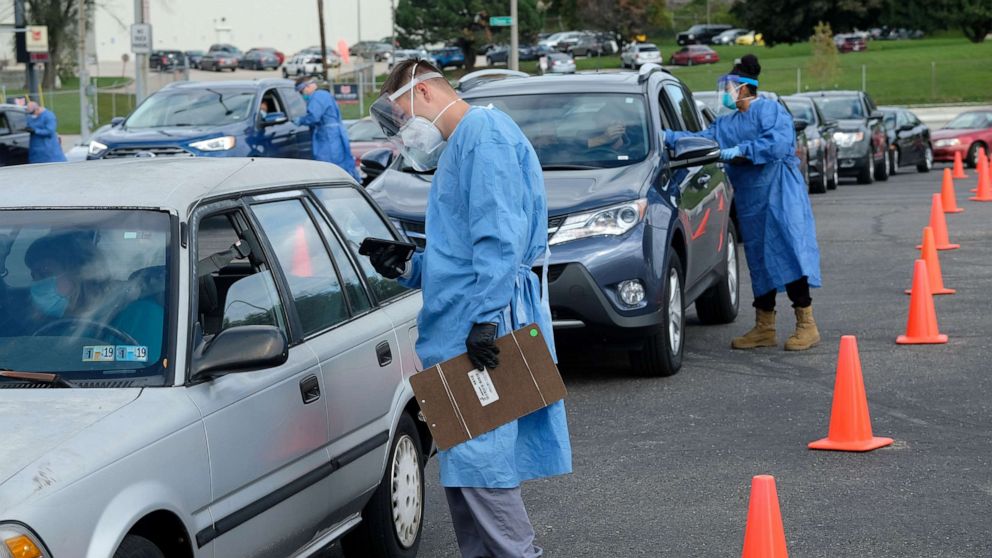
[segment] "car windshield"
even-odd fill
[[[809,123],[815,123],[815,114],[812,105],[807,102],[795,100],[786,100],[786,104],[795,119],[799,119],[804,120]]]
[[[169,293],[171,227],[169,215],[157,210],[0,210],[0,342],[0,369],[24,372],[58,373],[68,381],[131,380],[140,385],[163,385],[165,379]]]
[[[482,106],[491,105],[505,112],[518,124],[533,146],[544,168],[562,167],[601,168],[630,165],[645,159],[651,147],[644,97],[636,94],[566,94],[535,94],[467,99],[470,103]]]
[[[182,126],[206,127],[223,125],[244,120],[248,117],[252,109],[255,92],[251,90],[224,88],[196,90],[161,91],[153,95],[140,105],[128,119],[124,125],[128,128],[156,128]]]
[[[844,97],[827,97],[815,98],[815,101],[826,118],[831,120],[854,119],[861,119],[865,117],[860,100],[855,96],[846,96]]]
[[[388,141],[379,126],[370,119],[363,119],[356,122],[347,129],[350,142]]]
[[[947,129],[980,129],[992,127],[992,113],[980,112],[970,112],[958,115],[943,127]]]

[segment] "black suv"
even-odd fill
[[[834,132],[834,139],[837,143],[839,171],[840,176],[856,176],[860,184],[870,184],[877,180],[883,181],[888,179],[887,137],[883,124],[883,114],[868,94],[860,91],[822,91],[801,94],[812,98],[826,119],[837,121],[837,128]]]
[[[717,143],[701,138],[683,138],[671,154],[661,146],[660,132],[666,129],[699,131],[706,126],[690,92],[677,78],[650,63],[638,73],[628,72],[476,80],[462,78],[464,99],[474,105],[494,107],[511,115],[529,138],[542,164],[549,208],[548,236],[551,250],[549,295],[556,335],[629,349],[636,369],[648,375],[669,375],[678,371],[682,362],[686,308],[693,303],[702,323],[729,323],[737,317],[739,298],[739,266],[733,189],[718,161]],[[432,175],[413,172],[401,157],[394,159],[389,150],[377,150],[362,157],[363,171],[376,177],[367,190],[407,236],[421,247],[432,240],[424,237],[426,208]],[[611,138],[606,130],[623,126],[621,136]]]
[[[718,35],[733,28],[731,25],[719,24],[698,24],[692,26],[686,31],[677,34],[677,44],[681,46],[692,44],[712,44],[714,38]]]
[[[0,103],[0,167],[23,164],[28,163],[28,157],[30,138],[30,133],[26,130],[27,114],[24,108],[17,105]]]

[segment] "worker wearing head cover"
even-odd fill
[[[496,338],[533,322],[539,325],[554,356],[550,309],[534,267],[547,263],[547,206],[540,162],[521,129],[505,114],[493,108],[468,106],[432,64],[410,60],[398,63],[384,84],[381,97],[371,106],[371,115],[390,138],[400,145],[404,161],[418,171],[435,169],[426,214],[426,250],[414,256],[399,281],[408,286],[422,289],[424,303],[418,321],[419,337],[416,350],[425,368],[466,352],[475,366],[500,374]],[[527,558],[542,556],[520,494],[521,481],[571,472],[571,452],[563,401],[545,408],[439,453],[440,472],[461,553],[464,557]],[[390,264],[370,258],[382,274],[390,272]]]
[[[312,153],[315,160],[332,163],[345,170],[357,180],[360,180],[352,154],[346,129],[343,125],[340,111],[334,98],[328,91],[318,88],[316,80],[308,77],[303,77],[297,80],[296,89],[307,102],[307,115],[293,119],[295,124],[309,126],[312,130]]]
[[[785,290],[794,307],[797,323],[795,332],[785,343],[785,350],[805,350],[819,343],[820,337],[813,315],[810,287],[821,287],[819,252],[807,186],[799,170],[795,149],[796,136],[791,115],[775,100],[757,97],[758,79],[761,68],[755,55],[746,55],[736,63],[731,73],[720,79],[719,88],[722,105],[734,111],[717,119],[709,129],[697,133],[665,132],[665,144],[671,149],[680,136],[693,135],[708,137],[718,142],[721,148],[721,159],[730,163],[726,171],[735,188],[737,214],[752,282],[756,312],[756,326],[744,335],[733,339],[732,348],[749,349],[776,345],[775,316],[776,292]]]
[[[36,102],[32,101],[27,103],[28,116],[26,126],[30,134],[28,158],[30,163],[64,162],[67,160],[62,150],[57,133],[57,121],[55,115],[50,110],[46,109]]]

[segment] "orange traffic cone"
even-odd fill
[[[955,290],[944,287],[941,269],[934,239],[933,231],[931,227],[925,227],[923,230],[923,243],[921,249],[921,259],[926,261],[928,273],[928,282],[930,286],[932,295],[938,295],[955,294]],[[905,294],[912,294],[912,289],[907,289]]]
[[[960,152],[955,152],[954,156],[953,171],[953,179],[961,179],[968,178],[964,171],[962,158]]]
[[[769,475],[757,475],[752,478],[748,514],[743,547],[742,558],[784,558],[788,556],[784,531],[774,478]]]
[[[913,284],[906,333],[897,338],[897,344],[940,344],[947,343],[949,337],[939,333],[935,308],[929,285],[927,266],[925,260],[919,259],[915,261]]]
[[[959,213],[964,211],[964,209],[957,206],[956,201],[956,197],[951,170],[946,168],[944,169],[941,193],[942,205],[945,213]]]
[[[980,149],[977,166],[978,168],[978,182],[976,191],[976,196],[969,198],[972,201],[988,202],[992,200],[992,178],[990,174],[989,164],[982,155]]]
[[[984,177],[988,170],[988,164],[985,160],[984,153],[985,153],[983,148],[979,147],[976,152],[975,162],[975,166],[978,179],[976,187],[971,189],[972,194],[976,192],[981,188],[984,180]]]
[[[846,335],[841,337],[828,437],[807,444],[810,449],[865,452],[892,444],[893,439],[873,436],[863,380],[861,364],[855,336]]]
[[[940,194],[933,194],[929,225],[933,229],[936,243],[937,250],[950,250],[960,248],[960,244],[951,244],[949,240],[945,216]],[[922,244],[916,246],[917,250],[922,248]]]
[[[291,271],[294,276],[303,277],[313,277],[312,263],[309,253],[305,229],[301,225],[297,227],[294,236]]]

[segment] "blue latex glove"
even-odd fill
[[[720,150],[720,160],[725,162],[741,156],[741,149],[737,146],[733,146],[735,147]]]
[[[667,146],[668,144],[669,130],[662,130],[661,133],[661,139],[663,146]]]

